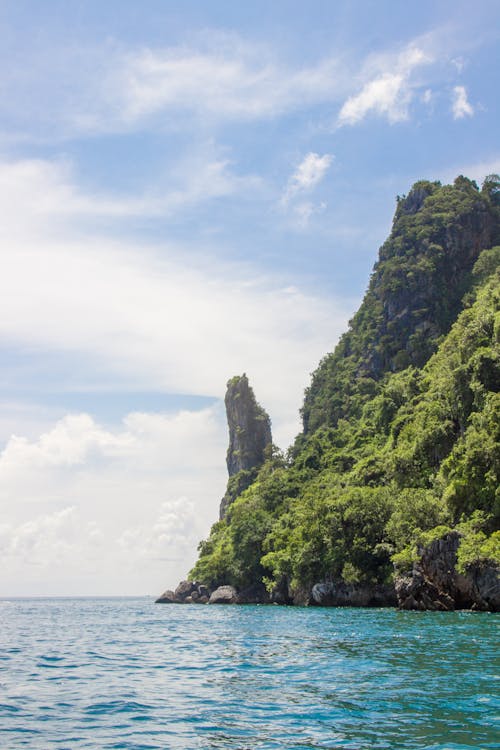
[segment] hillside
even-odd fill
[[[241,601],[273,601],[304,604],[395,604],[409,608],[452,608],[460,606],[497,609],[500,601],[497,568],[500,558],[500,233],[500,183],[494,175],[486,179],[480,191],[472,181],[460,176],[452,186],[420,181],[398,203],[390,236],[381,249],[365,298],[335,350],[324,358],[314,374],[302,408],[304,430],[286,456],[276,449],[262,464],[254,481],[226,507],[224,518],[213,526],[209,539],[200,544],[198,561],[190,575],[212,590],[221,585],[233,585]]]

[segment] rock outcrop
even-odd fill
[[[421,180],[398,203],[391,233],[381,249],[362,303],[334,351],[322,359],[306,392],[302,413],[304,429],[285,455],[272,450],[270,420],[256,401],[245,374],[228,381],[226,405],[229,434],[227,491],[220,505],[220,519],[199,547],[200,557],[189,575],[215,589],[233,582],[240,588],[227,596],[237,603],[271,603],[320,606],[399,606],[405,609],[500,609],[497,506],[500,471],[500,383],[498,321],[500,306],[500,177],[491,174],[481,188],[461,175],[451,186]],[[190,591],[181,601],[197,600],[198,591]],[[178,600],[180,594],[165,592],[164,601]],[[414,539],[426,540],[415,555]]]
[[[226,492],[220,504],[220,519],[224,518],[230,505],[254,480],[258,470],[265,460],[272,447],[272,439],[270,418],[256,400],[245,373],[228,381],[225,399],[226,412],[229,431],[229,444],[226,459],[229,476]],[[177,587],[175,591],[167,590],[157,599],[155,603],[270,603],[270,598],[263,584],[259,582],[254,586],[250,586],[238,593],[232,586],[222,586],[211,592],[204,586],[196,581],[182,581]]]
[[[196,581],[182,581],[177,587],[175,591],[166,590],[154,603],[169,604],[269,604],[274,602],[285,603],[292,603],[291,600],[283,601],[276,599],[268,593],[263,583],[259,582],[238,591],[235,587],[228,585],[221,585],[212,592],[204,585]]]
[[[237,601],[237,592],[235,588],[229,585],[225,585],[217,588],[211,595],[208,604],[235,604]]]
[[[381,248],[364,300],[335,350],[322,359],[307,390],[302,411],[305,433],[311,433],[323,426],[335,427],[340,419],[351,419],[359,403],[359,392],[366,394],[370,379],[372,388],[389,372],[404,370],[410,365],[420,369],[436,350],[442,338],[448,331],[462,308],[462,300],[469,287],[472,269],[482,250],[498,242],[498,214],[496,208],[480,193],[473,182],[459,176],[452,187],[426,181],[416,182],[408,196],[399,200],[390,236]]]
[[[155,603],[170,604],[170,603],[181,604],[188,604],[190,603],[205,604],[209,602],[210,592],[206,586],[196,581],[181,581],[175,591],[167,590],[157,599]]]
[[[315,584],[311,591],[308,603],[313,606],[350,607],[381,607],[394,606],[398,603],[394,587],[389,585],[351,584],[341,581],[337,582],[321,583]]]
[[[227,384],[225,399],[226,412],[229,431],[229,445],[226,458],[229,477],[227,489],[220,505],[220,519],[224,518],[229,506],[254,480],[258,469],[263,463],[272,444],[271,424],[269,417],[263,408],[257,403],[253,391],[248,382],[247,375],[232,377]]]
[[[448,611],[458,609],[467,609],[500,611],[500,582],[497,569],[494,564],[480,563],[469,566],[463,575],[456,570],[458,548],[461,537],[457,532],[453,531],[434,541],[426,547],[418,547],[418,559],[414,564],[410,574],[397,576],[395,583],[399,608],[410,610],[439,610]]]

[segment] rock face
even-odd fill
[[[221,586],[212,592],[204,585],[196,581],[182,581],[177,587],[175,591],[167,590],[154,603],[170,604],[270,604],[273,600],[262,583],[258,583],[238,591],[233,586],[227,585]]]
[[[182,581],[177,587],[175,591],[167,590],[157,599],[155,603],[168,604],[172,603],[179,604],[192,603],[203,604],[208,603],[210,595],[208,588],[196,581]]]
[[[336,426],[339,419],[350,419],[355,401],[352,397],[360,380],[364,389],[368,378],[376,383],[388,372],[404,370],[410,365],[421,368],[437,348],[442,336],[447,334],[462,307],[462,301],[470,282],[472,269],[482,249],[492,247],[498,240],[498,216],[495,209],[478,191],[473,182],[459,176],[452,187],[424,181],[416,183],[406,198],[399,200],[390,236],[381,248],[365,298],[335,350],[322,359],[307,390],[302,412],[305,433],[311,433],[322,426]],[[446,211],[453,220],[443,220],[443,207]]]
[[[220,519],[224,518],[229,506],[254,480],[258,470],[265,460],[267,452],[272,446],[271,426],[269,416],[257,402],[246,375],[232,377],[228,383],[225,399],[226,412],[229,431],[229,445],[226,458],[229,477],[226,493],[220,504]],[[238,594],[232,586],[221,586],[211,593],[206,586],[195,581],[181,581],[174,592],[167,590],[157,599],[155,603],[267,603],[271,600],[264,585],[260,582],[243,590]]]
[[[395,606],[397,602],[396,592],[393,586],[354,584],[348,584],[340,580],[339,582],[317,583],[312,588],[309,601],[309,605],[340,607],[344,606],[353,607],[380,607]]]
[[[253,391],[248,382],[247,375],[232,377],[228,383],[225,398],[225,403],[229,434],[229,445],[226,459],[229,476],[227,490],[220,506],[220,519],[224,518],[230,504],[251,484],[255,477],[257,469],[262,465],[266,457],[266,451],[272,444],[271,426],[269,417],[262,407],[257,403]]]
[[[479,564],[469,567],[463,576],[456,571],[457,553],[460,542],[460,535],[456,532],[451,532],[440,538],[435,540],[427,547],[418,549],[419,559],[414,563],[411,574],[397,577],[395,583],[399,608],[410,610],[442,610],[447,611],[466,608],[481,610],[500,611],[500,580],[495,565]]]
[[[176,597],[174,592],[170,590],[166,590],[156,601],[155,603],[176,603],[177,601]]]
[[[237,604],[267,604],[271,603],[271,598],[263,583],[258,582],[239,591],[237,595]]]
[[[236,604],[238,595],[235,588],[226,584],[225,586],[221,586],[214,591],[211,595],[208,604]]]

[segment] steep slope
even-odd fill
[[[323,425],[335,425],[339,419],[358,416],[360,405],[375,392],[377,383],[386,373],[404,369],[410,365],[421,367],[435,350],[441,336],[447,332],[461,307],[461,301],[469,286],[471,270],[481,251],[499,242],[498,209],[491,197],[491,184],[487,183],[480,194],[474,182],[459,176],[453,185],[442,186],[438,183],[422,181],[415,184],[407,197],[399,199],[390,236],[380,250],[379,259],[374,268],[364,300],[334,352],[326,356],[314,374],[302,410],[305,434]]]
[[[224,518],[213,526],[209,540],[200,544],[200,556],[192,574],[210,588],[226,583],[241,589],[263,581],[273,601],[328,604],[392,604],[397,594],[401,605],[411,608],[470,606],[497,609],[500,599],[496,566],[499,562],[500,394],[500,247],[487,248],[500,237],[499,181],[489,177],[481,191],[466,178],[458,178],[452,187],[420,182],[398,203],[391,237],[383,247],[362,306],[335,351],[323,360],[313,378],[304,403],[304,429],[287,457],[274,453],[263,464],[255,480],[231,503]],[[448,577],[435,573],[447,569]]]
[[[270,454],[272,443],[271,425],[269,417],[262,407],[257,403],[254,393],[248,382],[247,375],[243,374],[232,378],[227,384],[225,403],[229,434],[229,444],[226,459],[229,479],[226,492],[220,506],[220,519],[224,518],[229,506],[252,482],[255,478],[258,470]]]

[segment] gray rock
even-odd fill
[[[177,599],[184,600],[189,596],[190,596],[192,592],[196,590],[196,586],[194,582],[190,581],[181,581],[177,587],[175,591],[175,595]]]
[[[252,482],[255,478],[257,469],[262,465],[266,457],[266,450],[270,449],[272,442],[271,426],[269,417],[262,407],[257,403],[252,389],[249,385],[246,374],[232,378],[227,384],[225,399],[226,412],[229,431],[229,445],[226,458],[229,479],[226,493],[220,504],[220,519],[224,518],[230,505]]]
[[[263,583],[256,583],[238,592],[237,599],[237,604],[267,604],[271,602],[270,596]]]
[[[174,592],[170,590],[166,590],[159,598],[155,600],[155,603],[178,603],[178,600],[177,600]]]
[[[427,546],[418,548],[419,559],[414,563],[411,573],[396,576],[395,584],[399,607],[403,609],[434,610],[474,609],[496,611],[500,611],[500,583],[497,566],[484,562],[470,565],[463,576],[456,571],[457,553],[461,538],[458,532],[452,531],[435,540]]]
[[[208,604],[235,604],[237,601],[237,592],[235,588],[228,585],[224,585],[216,589],[211,595]]]
[[[310,598],[308,603],[314,606],[382,607],[395,606],[397,602],[396,593],[393,586],[377,584],[347,583],[343,581],[334,581],[332,582],[321,582],[314,585],[310,593]]]
[[[500,579],[498,566],[493,563],[482,562],[471,565],[467,570],[466,577],[470,582],[474,598],[473,609],[487,610],[495,612],[500,612]]]
[[[288,580],[286,576],[282,576],[281,578],[274,588],[271,593],[271,602],[276,604],[285,605],[289,605],[293,603],[293,597],[291,593]]]

